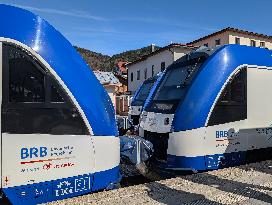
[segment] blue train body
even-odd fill
[[[138,125],[139,123],[139,118],[146,100],[154,84],[158,78],[161,74],[160,72],[159,74],[148,79],[144,81],[135,93],[131,101],[129,111],[129,115],[132,120],[134,125]]]

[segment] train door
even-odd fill
[[[263,67],[254,68],[248,69],[248,127],[250,128],[247,132],[248,141],[247,150],[253,150],[248,153],[248,161],[258,160],[257,155],[262,156],[271,156],[271,149],[269,150],[272,146],[272,107],[271,109],[272,94],[271,90],[272,84],[272,68]],[[260,154],[257,150],[262,151],[259,149],[263,149],[264,153]]]
[[[93,178],[94,168],[94,151],[92,139],[86,126],[77,108],[65,90],[53,74],[48,71],[33,54],[13,44],[2,43],[2,64],[2,92],[1,121],[1,142],[2,164],[1,162],[2,187],[5,194],[15,203],[20,202],[24,204],[30,204],[33,199],[35,203],[60,199],[85,193],[90,192]]]
[[[206,126],[205,146],[206,150],[206,163],[207,169],[215,169],[239,164],[243,161],[245,156],[242,151],[246,150],[247,142],[247,137],[241,135],[241,129],[244,129],[248,127],[247,120],[247,113],[248,115],[247,106],[248,102],[247,95],[247,81],[248,67],[242,67],[237,69],[236,69],[224,84],[211,110]]]

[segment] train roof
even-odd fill
[[[160,74],[159,72],[158,74],[145,80],[143,83],[150,82],[155,82],[158,78]]]
[[[2,4],[0,4],[0,41],[18,42],[35,51],[35,53],[49,65],[60,78],[76,100],[90,124],[91,130],[91,134],[96,135],[102,135],[117,136],[117,131],[114,113],[114,108],[108,95],[93,73],[90,68],[79,54],[65,37],[46,21],[40,17],[26,10]]]
[[[215,52],[223,46],[219,46],[212,48],[203,46],[196,49],[181,57],[175,61],[169,66],[168,65],[167,69],[172,69],[177,67],[184,62],[189,60],[192,59],[203,56],[207,58],[213,54]]]

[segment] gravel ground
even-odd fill
[[[160,204],[167,204],[171,205],[180,204],[196,205],[209,204],[214,204],[218,205],[225,204],[233,204],[238,205],[243,204],[248,205],[257,204],[272,204],[272,160],[262,162],[214,171],[184,176],[133,186],[118,189],[109,191],[104,191],[56,202],[48,203],[48,205],[89,205],[94,204],[109,205],[120,205],[149,204],[155,205]]]

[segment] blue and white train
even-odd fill
[[[120,180],[119,168],[120,154],[120,144],[115,119],[113,106],[108,95],[91,70],[69,42],[45,20],[25,10],[5,5],[0,5],[0,75],[1,87],[0,91],[1,111],[1,133],[0,148],[1,190],[12,204],[35,204],[67,198],[111,187]]]
[[[196,50],[181,58],[168,67],[161,77],[155,83],[155,88],[147,98],[140,120],[140,135],[153,143],[154,153],[151,161],[153,165],[172,170],[209,170],[242,164],[254,160],[259,157],[271,157],[272,137],[272,94],[271,90],[272,84],[272,51],[262,48],[234,45],[225,45],[214,49],[206,48]]]
[[[131,101],[131,103],[129,109],[129,115],[133,123],[133,125],[138,125],[139,123],[140,114],[141,114],[145,101],[149,94],[153,86],[160,74],[159,74],[145,80],[135,93]]]

